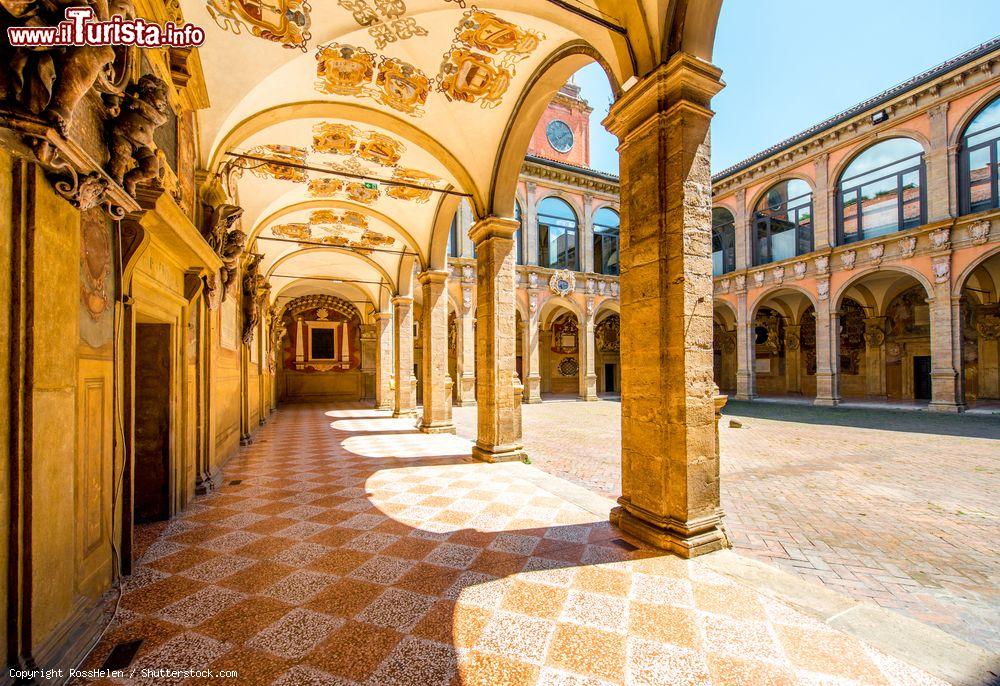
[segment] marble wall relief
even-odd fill
[[[287,48],[306,51],[311,35],[309,31],[311,6],[308,0],[207,0],[206,7],[209,14],[219,27],[235,34],[240,34],[245,30],[253,36],[278,43]]]

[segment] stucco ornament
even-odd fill
[[[785,270],[784,266],[778,266],[772,269],[772,274],[773,280],[777,283],[782,283],[784,278]]]
[[[549,281],[549,288],[553,293],[562,297],[567,297],[575,291],[575,277],[573,272],[565,269],[561,269],[553,273]]]
[[[475,270],[473,266],[468,264],[462,266],[462,276],[463,280],[468,281],[475,281]]]
[[[829,269],[829,257],[826,255],[821,255],[815,259],[816,270],[818,274],[824,274],[828,273]]]
[[[754,285],[759,288],[763,286],[765,279],[765,275],[763,271],[758,271],[753,274]]]
[[[846,270],[852,270],[855,268],[857,255],[855,250],[848,250],[841,254],[841,261],[842,267]]]
[[[728,278],[722,278],[719,283],[719,288],[720,292],[724,293],[728,293],[730,289],[731,285],[731,280]]]
[[[538,288],[538,275],[534,272],[529,272],[529,278],[528,282],[529,284],[529,288],[533,289]]]
[[[593,315],[594,310],[595,298],[592,296],[588,296],[586,300],[586,314],[589,316]]]
[[[146,74],[139,78],[138,82],[127,87],[123,95],[118,114],[108,127],[108,146],[110,157],[107,168],[111,177],[124,188],[129,195],[135,197],[137,183],[158,178],[159,161],[153,136],[156,129],[167,121],[169,108],[167,84],[154,75]]]
[[[830,284],[828,280],[817,281],[817,291],[819,300],[824,301],[829,298]]]
[[[522,276],[521,272],[515,270],[514,275],[514,282],[515,288],[519,288],[521,284]]]
[[[470,310],[472,306],[472,286],[463,286],[462,290],[463,298],[463,306],[466,312]]]
[[[610,294],[612,298],[617,298],[619,294],[619,286],[618,282],[612,282],[610,285]]]
[[[868,248],[868,257],[870,262],[876,265],[880,265],[883,258],[885,249],[884,244],[874,244]]]
[[[529,309],[532,314],[537,313],[538,305],[538,293],[532,292],[529,296]]]
[[[944,227],[931,231],[928,235],[933,249],[937,250],[950,248],[950,228],[946,227]]]
[[[900,256],[904,258],[908,258],[913,256],[915,252],[917,240],[915,236],[907,236],[902,238],[898,242]]]
[[[936,283],[944,283],[948,281],[950,272],[950,256],[946,255],[935,257],[932,261],[932,269]]]
[[[969,225],[969,233],[971,241],[973,245],[980,245],[986,242],[990,234],[991,224],[989,220],[982,220]]]
[[[746,290],[746,274],[738,274],[735,278],[735,283],[737,291],[742,292]]]
[[[595,280],[589,277],[586,282],[586,292],[589,294],[593,294],[595,291]]]
[[[799,261],[793,264],[793,270],[796,279],[801,279],[805,276],[807,269],[807,263],[804,261]]]
[[[597,290],[599,295],[604,295],[607,291],[608,284],[604,281],[599,281]]]

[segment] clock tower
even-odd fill
[[[589,167],[589,125],[592,109],[586,101],[580,97],[580,87],[570,81],[559,90],[548,106],[538,123],[531,140],[528,151],[528,155],[552,160],[582,167]]]

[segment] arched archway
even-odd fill
[[[959,285],[961,295],[960,306],[960,321],[961,361],[965,402],[972,408],[979,406],[993,406],[1000,402],[1000,248],[985,255],[962,275]]]
[[[797,286],[785,285],[765,292],[752,304],[749,337],[752,354],[750,370],[754,377],[753,386],[757,395],[768,396],[816,397],[815,362],[815,302],[811,293]],[[735,377],[732,382],[735,387]]]

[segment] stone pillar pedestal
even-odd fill
[[[416,382],[413,376],[413,331],[412,296],[397,296],[392,299],[394,318],[393,324],[394,338],[394,357],[395,387],[393,411],[393,417],[409,417],[416,416]]]
[[[391,312],[380,312],[375,314],[375,403],[377,409],[389,410],[394,408],[392,385],[391,383],[394,362],[393,355],[393,337],[392,316]]]
[[[475,458],[489,462],[519,460],[524,457],[521,424],[521,394],[523,388],[516,374],[516,335],[514,273],[515,256],[513,236],[519,225],[515,220],[489,216],[476,223],[469,233],[476,246],[477,262],[476,391],[478,411],[478,436],[472,453]]]
[[[425,433],[456,433],[452,418],[452,385],[448,370],[448,325],[449,305],[447,291],[448,272],[428,270],[420,273],[418,277],[422,290],[422,324],[421,328],[422,344],[423,415],[418,429]]]
[[[455,400],[455,404],[459,406],[472,406],[476,405],[475,392],[475,319],[471,311],[466,310],[457,316],[456,367],[457,382],[458,386]]]
[[[709,63],[680,52],[624,93],[612,109],[604,125],[620,139],[621,199],[621,239],[622,493],[610,521],[635,538],[687,558],[721,549],[727,545],[722,526],[716,432],[716,386],[713,381],[713,293],[711,251],[710,99],[722,86],[719,70]]]

